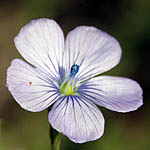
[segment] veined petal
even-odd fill
[[[82,26],[80,26],[71,31],[67,36],[66,41],[65,59],[66,61],[64,65],[68,73],[73,64],[76,64],[80,66],[79,70],[76,76],[80,81],[85,80],[104,72],[109,70],[119,63],[121,55],[121,49],[119,44],[116,39],[104,32],[94,27]]]
[[[114,111],[121,112],[126,112],[133,111],[137,109],[143,104],[142,97],[142,90],[138,83],[137,82],[130,79],[118,77],[104,76],[100,76],[91,79],[83,83],[78,89],[78,93],[85,99],[87,99],[93,102],[98,105],[102,106]]]
[[[62,68],[62,63],[64,47],[64,36],[62,31],[58,24],[53,20],[43,18],[41,19],[33,20],[22,28],[19,33],[14,39],[15,45],[18,50],[23,57],[30,63],[34,66],[41,69],[45,72],[48,72],[53,78],[51,79],[59,80],[59,73],[61,66]]]
[[[66,96],[68,97],[63,97],[57,101],[56,101],[48,115],[48,117],[49,121],[53,128],[67,136],[68,138],[74,142],[78,143],[82,143],[95,140],[99,138],[103,135],[104,129],[104,119],[102,114],[98,108],[93,103],[89,102],[88,102],[77,96]]]
[[[19,104],[22,108],[27,109],[25,110],[36,112],[41,111],[48,107],[52,104],[57,100],[59,96],[59,92],[56,86],[56,85],[53,84],[49,78],[49,76],[45,75],[40,70],[40,72],[36,69],[32,67],[23,61],[19,59],[14,59],[11,63],[11,64],[7,71],[7,86],[14,98]]]

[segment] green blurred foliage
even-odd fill
[[[83,144],[76,144],[70,141],[65,136],[63,139],[62,150],[121,150],[150,150],[150,144],[149,140],[150,134],[149,130],[150,124],[150,98],[149,94],[150,84],[149,58],[150,38],[150,0],[100,0],[79,0],[75,1],[67,0],[16,0],[13,1],[9,0],[1,0],[0,3],[0,51],[0,108],[0,150],[49,150],[49,125],[47,119],[47,110],[37,113],[32,113],[21,109],[16,102],[15,102],[5,86],[6,80],[6,71],[12,59],[17,57],[22,58],[14,46],[13,39],[23,25],[36,18],[46,17],[55,19],[64,30],[65,34],[70,30],[79,25],[92,25],[106,31],[116,37],[120,43],[123,50],[122,58],[120,64],[105,74],[109,75],[124,76],[132,78],[138,81],[141,85],[144,91],[144,105],[138,110],[134,112],[123,114],[112,112],[103,108],[100,108],[102,111],[106,120],[105,131],[104,136],[100,139],[96,141]]]

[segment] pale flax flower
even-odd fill
[[[142,90],[137,82],[127,78],[107,76],[96,76],[111,69],[119,63],[121,56],[121,49],[117,40],[108,34],[94,27],[86,26],[80,26],[68,33],[65,42],[64,40],[64,36],[62,31],[58,24],[53,20],[43,18],[41,19],[33,20],[22,28],[19,33],[14,39],[15,45],[19,52],[28,63],[24,62],[23,60],[17,59],[12,60],[11,64],[7,72],[7,86],[12,95],[19,105],[26,110],[34,112],[39,112],[51,106],[52,107],[48,114],[48,118],[49,122],[53,128],[65,135],[71,140],[77,143],[82,143],[95,140],[101,137],[104,131],[104,119],[102,114],[96,105],[98,105],[109,109],[113,111],[124,112],[134,111],[142,105]]]

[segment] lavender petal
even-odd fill
[[[65,135],[71,140],[76,143],[82,143],[95,140],[99,138],[103,135],[104,129],[104,119],[102,114],[98,108],[93,103],[87,102],[80,97],[76,96],[66,96],[68,97],[63,97],[54,104],[51,110],[48,115],[48,117],[49,121],[53,128]]]
[[[41,72],[37,72],[36,68],[34,68],[29,65],[23,61],[19,59],[14,59],[9,67],[7,71],[7,86],[10,92],[14,98],[18,103],[21,107],[29,111],[36,112],[41,111],[47,108],[57,100],[59,96],[59,92],[57,87],[55,86],[49,78],[48,76],[44,76],[43,78],[43,73]]]
[[[85,99],[91,101],[96,104],[100,106],[102,106],[111,110],[119,112],[126,112],[133,111],[137,109],[143,104],[142,97],[142,90],[139,84],[135,81],[130,79],[118,77],[104,76],[100,76],[91,79],[83,83],[78,89],[78,93]]]

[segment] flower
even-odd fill
[[[53,20],[43,18],[41,19],[33,20],[22,28],[14,40],[16,47],[20,53],[30,65],[19,59],[13,59],[7,71],[7,87],[18,104],[23,108],[29,111],[36,112],[41,111],[51,106],[52,107],[48,115],[49,122],[53,128],[65,135],[71,140],[77,143],[81,143],[95,140],[101,137],[104,131],[104,119],[101,112],[96,105],[108,108],[113,111],[124,112],[134,111],[142,105],[142,90],[138,83],[130,79],[118,77],[106,76],[96,76],[111,69],[119,63],[121,56],[121,49],[117,40],[108,34],[94,27],[86,26],[80,26],[69,32],[64,43],[64,36],[62,31],[58,24]]]

